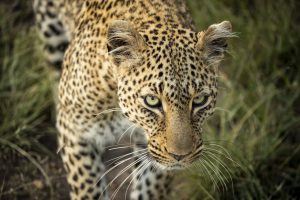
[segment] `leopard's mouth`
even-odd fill
[[[155,166],[156,166],[161,169],[166,170],[182,170],[186,169],[191,166],[192,163],[177,162],[171,163],[171,162],[168,164],[158,162],[160,161],[154,160],[153,162]]]
[[[153,145],[149,142],[147,146],[148,156],[153,162],[157,167],[161,169],[172,170],[176,169],[177,170],[184,169],[188,168],[200,159],[204,148],[202,141],[197,145],[196,145],[192,152],[188,154],[181,156],[175,155],[167,151],[168,147],[164,145]]]
[[[148,154],[152,161],[154,165],[158,168],[165,170],[183,170],[191,166],[192,164],[200,159],[200,152],[199,155],[191,155],[190,159],[188,156],[186,159],[184,159],[179,161],[169,158],[171,159],[165,159],[162,157],[158,157],[158,156],[154,154],[154,155],[150,152],[148,152]]]
[[[188,166],[186,166],[182,163],[172,163],[166,164],[168,163],[162,163],[159,161],[155,159],[153,160],[152,161],[154,165],[155,166],[160,169],[165,170],[182,170],[186,168]]]

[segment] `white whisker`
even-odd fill
[[[120,146],[118,147],[112,147],[108,149],[108,151],[112,150],[121,149],[130,148],[134,148],[134,146]]]
[[[223,111],[227,113],[230,113],[230,110],[219,107],[215,107],[214,110],[215,111]]]
[[[136,125],[134,124],[129,127],[121,134],[119,139],[118,140],[117,144],[120,142],[125,133],[133,127],[136,127]]]
[[[228,175],[229,175],[231,182],[233,182],[230,171],[229,171],[228,167],[226,167],[225,163],[218,157],[212,153],[210,152],[205,152],[209,155],[206,155],[212,158],[222,166],[225,170]]]
[[[205,145],[210,146],[214,146],[218,147],[224,151],[230,158],[231,156],[227,149],[226,149],[220,145],[215,143],[210,143]]]
[[[205,152],[209,154],[206,156],[208,156],[212,158],[221,165],[228,175],[229,177],[232,188],[233,189],[234,189],[233,184],[233,180],[230,172],[228,168],[229,167],[226,167],[225,163],[218,157],[212,153],[210,152]],[[227,180],[229,181],[228,178]]]
[[[139,170],[136,174],[132,179],[126,189],[125,196],[127,196],[127,193],[130,185],[135,178],[139,176],[139,179],[144,172],[151,164],[151,159],[150,161],[147,157],[146,160],[147,163],[145,164],[144,165],[145,168]]]
[[[116,144],[114,145],[110,145],[105,147],[105,149],[108,149],[118,147],[124,147],[131,148],[135,147],[135,145],[129,144]]]
[[[119,156],[115,158],[113,158],[105,162],[106,163],[110,162],[112,163],[108,164],[108,166],[115,162],[116,161],[117,161],[125,157],[136,153],[142,151],[147,151],[147,149],[140,149],[142,150],[138,150],[133,152],[128,153],[124,155]],[[138,155],[134,155],[130,158],[133,158],[140,155],[141,154],[136,154]]]
[[[126,182],[128,178],[132,176],[134,174],[136,169],[138,169],[138,172],[146,166],[146,168],[148,163],[145,164],[142,164],[130,173],[123,181],[115,191],[112,196],[112,200],[113,200],[116,195],[124,183]],[[125,195],[127,194],[126,192]],[[126,196],[125,197],[126,199]]]
[[[59,153],[65,146],[66,145],[61,145],[58,149],[56,153],[59,154]]]
[[[120,108],[110,108],[112,109],[108,109],[103,111],[99,113],[94,113],[92,114],[96,117],[99,117],[100,115],[109,113],[113,112],[117,112],[117,111],[121,112],[123,110]]]
[[[123,163],[124,163],[129,160],[133,158],[134,157],[129,157],[131,158],[128,158],[118,163],[114,166],[112,167],[103,174],[96,182],[94,186],[106,175],[110,172],[115,168],[122,164]]]
[[[230,157],[232,156],[227,156],[229,155],[225,154],[222,152],[212,148],[209,148],[205,147],[203,151],[210,151],[215,152],[220,155],[222,155],[230,161],[232,162],[242,169],[243,169],[240,164],[235,161]]]
[[[137,127],[137,126],[133,128],[130,134],[130,143],[131,145],[131,141],[132,135]]]
[[[210,178],[213,182],[214,183],[214,187],[216,187],[219,191],[217,183],[215,179],[202,161],[201,163],[200,161],[201,167],[202,165],[207,172]]]
[[[202,160],[207,163],[208,167],[215,173],[217,178],[221,181],[221,184],[224,191],[224,187],[226,191],[227,190],[227,186],[225,182],[226,181],[227,183],[228,181],[224,175],[210,160],[203,154],[203,155],[205,159]],[[208,160],[205,160],[206,159]],[[224,180],[225,178],[225,181]]]
[[[144,155],[147,153],[141,154],[141,157],[139,158],[138,159],[127,166],[122,170],[118,173],[114,179],[110,181],[104,189],[101,194],[100,196],[101,198],[104,192],[105,191],[106,191],[111,184],[126,171],[146,157],[148,155]],[[108,170],[110,171],[113,169]],[[115,168],[115,167],[116,166],[112,167]],[[123,163],[122,161],[121,163]],[[120,165],[119,163],[118,165]]]

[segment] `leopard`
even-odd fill
[[[134,158],[134,162],[126,166],[122,171],[132,168],[130,184],[130,200],[167,199],[171,189],[172,177],[180,170],[187,168],[196,162],[201,162],[201,157],[204,146],[203,139],[203,125],[209,116],[213,114],[217,98],[218,88],[217,83],[218,71],[227,50],[228,39],[234,36],[231,23],[225,20],[211,25],[205,30],[197,31],[185,1],[179,0],[33,0],[37,27],[44,43],[45,57],[50,64],[60,70],[60,77],[57,95],[56,124],[58,131],[58,147],[67,176],[67,181],[70,187],[70,198],[74,200],[81,199],[113,199],[106,190],[112,183],[107,183],[106,176],[108,171],[103,161],[103,155],[107,147],[114,146],[127,130],[134,127],[133,136],[134,150],[131,157],[113,158],[122,162]]]

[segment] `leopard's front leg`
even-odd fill
[[[108,199],[107,192],[103,190],[106,186],[106,182],[105,178],[100,179],[99,177],[105,172],[105,168],[101,157],[103,150],[102,148],[97,148],[92,142],[83,140],[73,140],[66,135],[66,133],[62,133],[59,139],[60,141],[60,146],[62,146],[61,152],[61,156],[67,173],[67,180],[69,184],[71,189],[70,194],[72,200],[79,199],[99,199],[101,195],[103,197],[100,199]],[[66,137],[69,145],[65,145],[63,141]]]
[[[149,164],[147,168],[143,168],[144,164],[146,167],[146,164],[142,163],[141,164],[136,166],[137,168],[135,175],[131,178],[133,178],[131,197],[132,200],[163,200],[167,199],[171,186],[172,176],[168,171],[155,168],[156,167],[151,164]],[[142,169],[143,170],[138,170],[138,169]]]
[[[104,118],[95,120],[89,120],[88,123],[81,123],[78,121],[74,122],[72,112],[68,112],[66,109],[58,111],[57,126],[60,132],[59,139],[59,148],[67,174],[67,179],[71,189],[70,195],[72,200],[79,199],[108,199],[108,189],[106,185],[105,175],[104,177],[105,169],[102,159],[102,155],[105,149],[105,146],[113,144],[115,140],[114,130],[118,127],[114,127],[111,125],[120,126],[117,122],[115,123],[110,123],[110,120],[114,121],[114,115],[108,115]],[[104,119],[110,119],[108,121]]]

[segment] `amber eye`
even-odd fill
[[[144,97],[144,103],[148,106],[152,108],[156,108],[161,106],[161,102],[159,98],[155,96],[151,95],[147,95],[145,96]]]
[[[193,100],[193,108],[201,108],[205,107],[209,99],[209,96],[207,94],[203,94],[203,95],[196,96]]]

